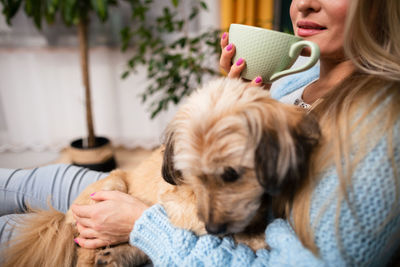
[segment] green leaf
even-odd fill
[[[59,2],[59,0],[46,0],[46,13],[50,15],[54,16],[54,15],[57,10]]]
[[[194,45],[195,44],[199,43],[200,42],[200,38],[198,37],[194,38],[190,41],[190,44]]]
[[[162,100],[158,103],[158,104],[157,108],[153,111],[151,115],[151,119],[154,119],[159,112],[163,109],[164,104],[166,100],[164,99]]]
[[[125,71],[121,76],[122,79],[124,79],[131,73],[129,71]]]
[[[198,14],[199,13],[199,9],[197,7],[193,7],[190,15],[189,16],[189,20],[193,20]]]
[[[41,29],[41,23],[42,15],[41,17],[42,8],[42,4],[41,0],[28,0],[26,1],[25,10],[28,16],[32,17],[37,28],[40,29]]]
[[[77,24],[78,23],[77,18],[78,18],[78,14],[77,10],[79,10],[79,6],[78,8],[77,3],[78,0],[65,0],[60,2],[60,6],[63,19],[65,23],[69,26],[73,24]]]
[[[178,28],[178,31],[181,31],[183,28],[185,21],[183,20],[181,20],[176,23]]]
[[[150,101],[149,109],[151,117],[154,118],[164,110],[166,110],[170,104],[177,104],[187,95],[193,90],[192,86],[196,86],[202,82],[202,78],[205,73],[215,74],[219,74],[206,66],[205,58],[217,55],[219,44],[219,35],[216,35],[217,30],[209,30],[197,36],[190,38],[182,32],[189,20],[193,19],[201,12],[207,9],[206,1],[191,0],[197,4],[192,5],[191,13],[184,19],[178,8],[182,1],[177,0],[173,0],[162,9],[162,13],[153,17],[150,16],[148,11],[153,9],[152,5],[147,5],[145,0],[126,0],[130,3],[132,10],[132,22],[131,31],[121,31],[121,35],[125,41],[122,44],[126,46],[129,41],[133,41],[134,56],[132,57],[129,65],[134,66],[130,71],[134,70],[139,65],[145,65],[147,73],[147,78],[151,84],[141,95],[142,101]],[[175,34],[176,38],[172,37],[164,38],[170,32]]]
[[[132,58],[128,61],[128,65],[130,68],[134,68],[135,64],[135,58],[136,57]]]
[[[32,16],[33,12],[33,0],[26,0],[25,3],[25,11],[28,16]]]
[[[172,3],[175,8],[178,7],[179,3],[179,0],[171,0]]]
[[[123,52],[127,49],[131,39],[132,35],[130,30],[129,27],[124,27],[120,32],[121,40],[122,44],[121,49]]]
[[[185,47],[185,46],[187,42],[187,38],[185,37],[183,37],[179,39],[178,40],[171,44],[171,48],[175,48],[178,44],[181,48]]]
[[[46,14],[44,14],[46,18],[47,23],[49,24],[53,23],[55,19],[56,11],[58,10],[59,0],[46,0],[46,4],[44,12]]]
[[[108,1],[106,0],[91,0],[91,3],[92,7],[95,11],[101,21],[106,21],[108,16]]]
[[[3,8],[2,12],[5,16],[6,18],[7,24],[11,25],[11,20],[15,15],[18,11],[21,5],[22,1],[23,0],[11,1],[1,0],[1,1]]]
[[[208,10],[207,4],[203,1],[200,1],[201,8],[202,7],[204,10]]]

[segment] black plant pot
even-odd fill
[[[95,146],[91,148],[83,147],[83,140],[79,139],[72,141],[70,145],[69,152],[72,162],[74,165],[88,168],[92,170],[99,171],[108,172],[116,168],[117,164],[114,156],[114,152],[110,140],[104,137],[95,137]]]

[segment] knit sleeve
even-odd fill
[[[291,228],[286,221],[279,219],[270,224],[266,231],[267,241],[271,248],[270,252],[262,248],[254,253],[250,248],[242,244],[236,245],[231,238],[227,237],[221,239],[212,235],[196,236],[192,232],[174,227],[169,221],[166,213],[162,206],[158,204],[148,209],[135,224],[135,226],[130,236],[130,244],[142,249],[151,259],[155,266],[321,266],[320,260],[314,257],[312,253],[303,247]]]

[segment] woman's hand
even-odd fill
[[[75,240],[81,247],[90,248],[96,248],[126,242],[129,240],[129,235],[133,228],[135,222],[148,207],[147,205],[130,195],[117,191],[100,191],[95,193],[90,197],[94,200],[99,202],[91,205],[81,205],[73,204],[71,208],[74,217],[77,223],[77,228],[80,234]]]
[[[244,70],[246,63],[244,59],[240,58],[232,65],[232,59],[235,53],[235,47],[233,43],[229,44],[229,34],[230,33],[226,32],[222,35],[220,43],[222,50],[220,61],[220,67],[227,73],[229,78],[240,78],[240,73]],[[259,76],[252,80],[249,86],[263,86],[262,78]]]

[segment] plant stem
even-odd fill
[[[87,124],[88,142],[88,147],[94,147],[95,143],[95,138],[92,113],[91,94],[89,76],[89,68],[88,64],[89,60],[88,45],[88,35],[87,37],[88,20],[84,18],[81,18],[78,25],[78,32],[80,52],[83,84],[85,88],[86,120]]]

